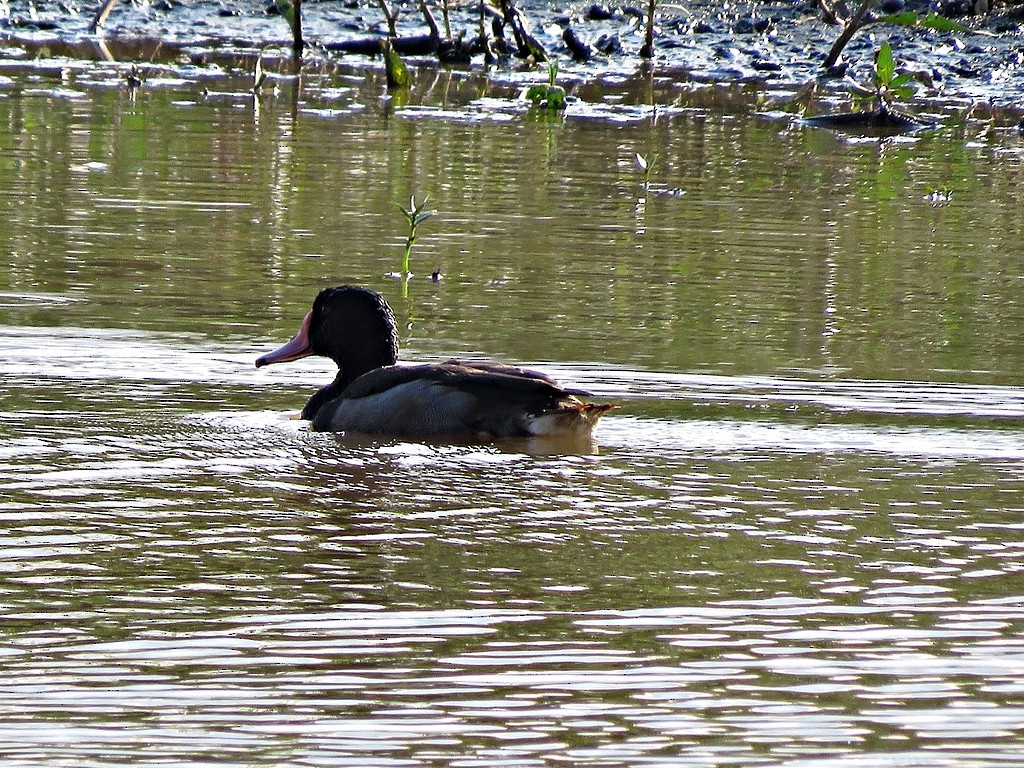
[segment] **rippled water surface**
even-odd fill
[[[4,765],[471,766],[960,766],[1016,764],[1024,746],[1024,264],[1019,138],[958,124],[913,140],[853,140],[752,116],[685,106],[652,112],[626,94],[551,122],[528,116],[514,100],[480,99],[469,78],[434,81],[404,105],[389,102],[374,71],[328,72],[252,103],[242,75],[170,76],[131,95],[109,71],[18,64],[0,79],[0,239],[8,267],[0,281],[0,748]],[[621,406],[601,422],[592,454],[526,442],[459,444],[311,434],[293,417],[312,389],[333,375],[322,360],[254,371],[253,360],[290,335],[319,287],[344,282],[365,284],[386,294],[401,320],[405,360],[434,360],[456,355],[532,363]],[[423,226],[407,291],[396,279],[405,231],[395,204],[428,194],[439,215]],[[647,188],[634,164],[635,152],[660,155]]]

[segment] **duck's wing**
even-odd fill
[[[494,392],[506,391],[514,397],[534,396],[562,397],[570,394],[586,394],[575,390],[571,391],[561,388],[555,380],[543,373],[514,366],[491,363],[468,363],[452,360],[444,363],[435,364],[387,366],[368,372],[351,383],[340,395],[345,398],[359,398],[381,393],[397,386],[415,381],[431,382],[448,387],[468,390],[478,393],[482,390]]]
[[[582,389],[564,387],[556,380],[543,372],[511,365],[488,362],[467,362],[455,360],[448,360],[445,364],[478,371],[513,377],[522,380],[519,385],[526,389],[542,389],[538,383],[543,382],[558,390],[563,395],[591,396],[592,393]],[[533,383],[527,385],[528,381]]]

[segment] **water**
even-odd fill
[[[1019,139],[1008,133],[973,141],[979,126],[961,123],[914,141],[860,142],[747,115],[682,105],[654,117],[625,93],[621,107],[579,105],[565,122],[531,121],[513,101],[481,96],[471,78],[434,81],[405,107],[387,102],[375,72],[338,71],[311,78],[293,110],[283,89],[254,108],[241,75],[199,76],[176,70],[132,96],[109,69],[18,64],[0,84],[0,234],[9,266],[0,284],[0,752],[6,765],[552,765],[929,766],[1016,764],[1023,742],[1024,403]],[[290,417],[331,370],[320,360],[254,371],[254,358],[291,335],[318,287],[343,281],[369,285],[388,296],[401,320],[405,360],[434,360],[456,355],[528,362],[621,405],[599,425],[597,453],[564,453],[523,442],[476,445],[312,435]],[[439,214],[424,226],[407,293],[395,279],[405,232],[395,205],[428,193]],[[651,188],[643,189],[633,154],[658,152]]]

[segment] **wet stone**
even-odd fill
[[[618,35],[612,34],[604,34],[599,37],[594,46],[597,50],[606,55],[618,53],[622,52],[622,45],[621,40]]]
[[[616,14],[612,9],[605,5],[597,4],[592,4],[587,10],[586,15],[586,19],[590,21],[607,21],[616,18]]]
[[[733,32],[737,34],[760,34],[765,32],[772,26],[771,19],[751,16],[738,19],[733,25]]]

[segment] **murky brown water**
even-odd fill
[[[0,283],[0,750],[5,765],[592,765],[959,766],[1016,762],[1024,739],[1024,291],[1020,139],[957,125],[912,141],[854,141],[761,119],[685,109],[577,105],[564,123],[532,120],[510,101],[476,101],[471,81],[436,82],[403,108],[386,103],[375,75],[339,72],[310,80],[293,111],[286,82],[255,111],[241,78],[168,76],[130,97],[110,73],[71,65],[10,70],[0,78],[0,240],[8,266]],[[254,371],[253,359],[291,333],[318,287],[346,281],[382,290],[401,316],[406,360],[432,360],[456,354],[530,362],[623,405],[599,426],[597,455],[536,454],[528,444],[444,445],[312,435],[288,417],[331,372],[317,361]],[[395,204],[428,193],[440,214],[425,225],[407,297],[387,273],[398,269],[404,232]],[[632,158],[654,150],[661,158],[646,191]]]

